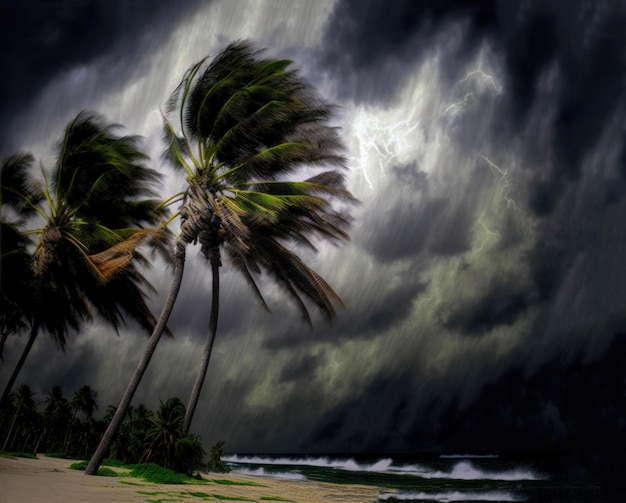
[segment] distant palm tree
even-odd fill
[[[291,248],[295,244],[315,250],[314,238],[336,241],[347,239],[348,219],[330,202],[354,200],[344,186],[343,176],[333,169],[311,176],[315,168],[339,168],[344,165],[343,146],[336,129],[326,124],[333,110],[290,67],[291,61],[265,59],[244,41],[228,45],[210,64],[203,60],[188,70],[167,104],[164,129],[167,146],[165,156],[173,166],[186,174],[187,188],[182,194],[181,229],[176,248],[175,277],[158,323],[118,408],[118,417],[113,419],[87,469],[86,474],[95,474],[118,427],[155,349],[162,329],[169,316],[182,281],[186,244],[199,242],[212,270],[212,299],[208,335],[199,372],[190,397],[182,430],[188,432],[205,376],[217,328],[219,307],[219,271],[223,255],[244,277],[264,307],[268,309],[256,280],[263,272],[275,280],[294,301],[306,322],[312,323],[305,301],[310,301],[331,319],[335,314],[335,305],[342,305],[340,298],[326,282],[300,259]]]
[[[176,443],[182,436],[182,427],[185,411],[184,406],[179,398],[171,398],[164,402],[160,400],[160,406],[156,413],[150,419],[151,425],[147,432],[146,438],[148,446],[143,456],[143,460],[148,461],[155,461],[167,468],[168,464],[171,466],[175,453]]]
[[[94,411],[98,408],[97,401],[97,392],[87,385],[83,385],[79,390],[75,392],[71,403],[75,416],[77,412],[81,412],[85,420],[93,417]]]
[[[10,423],[3,443],[2,450],[6,450],[8,446],[14,445],[18,433],[22,430],[26,429],[31,421],[32,417],[37,413],[36,406],[33,398],[35,393],[25,384],[21,384],[11,395],[11,402],[13,406],[14,413]],[[13,433],[13,437],[10,444],[9,441]]]
[[[27,303],[18,306],[19,320],[28,320],[30,327],[29,339],[0,400],[5,401],[42,327],[64,348],[69,331],[78,329],[83,321],[92,319],[94,311],[117,330],[129,315],[151,332],[156,322],[145,302],[145,288],[152,288],[135,264],[149,265],[147,259],[136,250],[141,245],[147,243],[164,248],[164,233],[142,227],[156,225],[165,214],[165,210],[155,198],[154,188],[159,179],[158,173],[144,166],[146,156],[137,149],[138,138],[116,135],[116,126],[107,124],[95,114],[81,112],[68,126],[60,146],[55,166],[50,175],[43,171],[41,180],[30,178],[26,190],[18,184],[7,185],[2,172],[2,192],[20,201],[21,205],[37,213],[41,227],[31,228],[22,220],[18,226],[22,236],[39,236],[30,264],[30,274],[24,273],[29,281],[30,295]],[[19,282],[18,271],[5,269],[3,253],[3,270],[10,274],[11,284]],[[26,165],[22,162],[21,173],[26,173]],[[24,243],[17,248],[24,254]]]
[[[72,416],[71,406],[69,401],[63,397],[61,386],[56,385],[49,391],[44,403],[46,404],[44,411],[44,436],[45,446],[48,452],[56,452],[56,450],[62,448],[63,444],[64,434],[71,422]]]

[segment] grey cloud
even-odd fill
[[[532,292],[520,285],[518,279],[508,280],[504,278],[498,278],[489,285],[485,285],[485,289],[469,299],[465,301],[458,301],[451,311],[442,317],[442,326],[448,329],[460,331],[463,335],[485,335],[499,325],[511,325],[524,315],[533,302]]]
[[[0,67],[10,70],[15,78],[3,79],[0,85],[0,95],[4,97],[0,113],[3,123],[10,123],[21,116],[38,93],[43,88],[57,76],[77,66],[87,64],[101,57],[106,57],[108,65],[99,76],[102,85],[113,89],[120,88],[137,68],[141,68],[144,54],[152,52],[163,40],[162,34],[187,17],[200,4],[195,0],[184,0],[175,5],[166,1],[145,1],[133,2],[132,8],[125,0],[103,1],[79,1],[72,2],[39,2],[35,8],[30,4],[22,4],[18,2],[5,2],[0,8],[5,28],[0,36],[0,43],[4,49],[0,54]],[[4,143],[9,138],[1,138]]]

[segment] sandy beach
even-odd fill
[[[151,503],[238,500],[259,502],[276,501],[289,501],[299,503],[353,502],[363,503],[376,501],[379,489],[371,486],[350,485],[278,480],[262,477],[227,474],[213,474],[205,475],[208,484],[171,485],[153,484],[134,477],[99,477],[86,476],[80,471],[69,469],[71,460],[40,456],[36,459],[0,457],[0,503],[70,503],[79,502],[100,503],[119,502],[132,503],[136,502]],[[224,479],[235,482],[254,483],[259,485],[230,485],[214,481]]]

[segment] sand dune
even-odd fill
[[[328,502],[365,503],[377,501],[379,487],[321,483],[302,481],[287,481],[239,475],[206,475],[207,484],[197,485],[166,485],[149,483],[137,478],[125,477],[100,477],[86,476],[80,471],[72,470],[68,468],[73,461],[39,456],[38,459],[16,459],[0,457],[0,503],[71,503],[78,502],[101,503],[119,502],[132,503],[136,502],[149,503],[219,501],[240,498],[261,503],[272,501],[289,501],[299,503],[324,503]],[[225,479],[236,482],[252,482],[258,484],[253,486],[220,484],[214,481]]]

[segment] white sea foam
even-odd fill
[[[254,456],[245,456],[231,455],[223,458],[227,462],[242,465],[306,466],[351,471],[382,473],[413,476],[430,479],[475,480],[497,480],[508,481],[541,480],[541,477],[529,469],[521,468],[503,471],[493,471],[477,468],[468,461],[461,461],[457,463],[448,471],[434,470],[423,465],[415,464],[394,465],[392,458],[384,458],[372,463],[358,463],[353,458],[347,459],[342,459],[323,457],[305,457],[301,458]]]
[[[341,469],[348,471],[359,471],[385,473],[388,472],[392,464],[393,460],[389,458],[382,459],[370,464],[364,463],[357,463],[353,458],[347,459],[331,459],[327,457],[315,457],[295,458],[279,457],[281,458],[254,456],[244,456],[232,455],[223,458],[225,462],[240,464],[269,465],[304,466]]]
[[[233,470],[233,473],[258,477],[266,477],[278,479],[295,480],[306,480],[305,476],[301,474],[296,472],[278,473],[269,473],[265,471],[262,467],[255,470],[245,469],[239,469]]]
[[[381,492],[378,496],[378,501],[385,501],[393,498],[397,500],[423,500],[436,501],[444,503],[451,502],[477,501],[512,502],[521,501],[525,501],[510,493],[502,491],[472,492],[449,491],[447,492],[432,493],[428,492]]]
[[[442,459],[495,459],[499,457],[497,454],[487,454],[483,455],[475,454],[443,454],[439,456]]]
[[[435,478],[461,480],[494,480],[511,481],[534,480],[541,480],[539,476],[528,469],[517,469],[505,471],[491,471],[475,468],[470,462],[464,461],[456,464],[450,472],[434,471],[419,475],[430,479]]]

